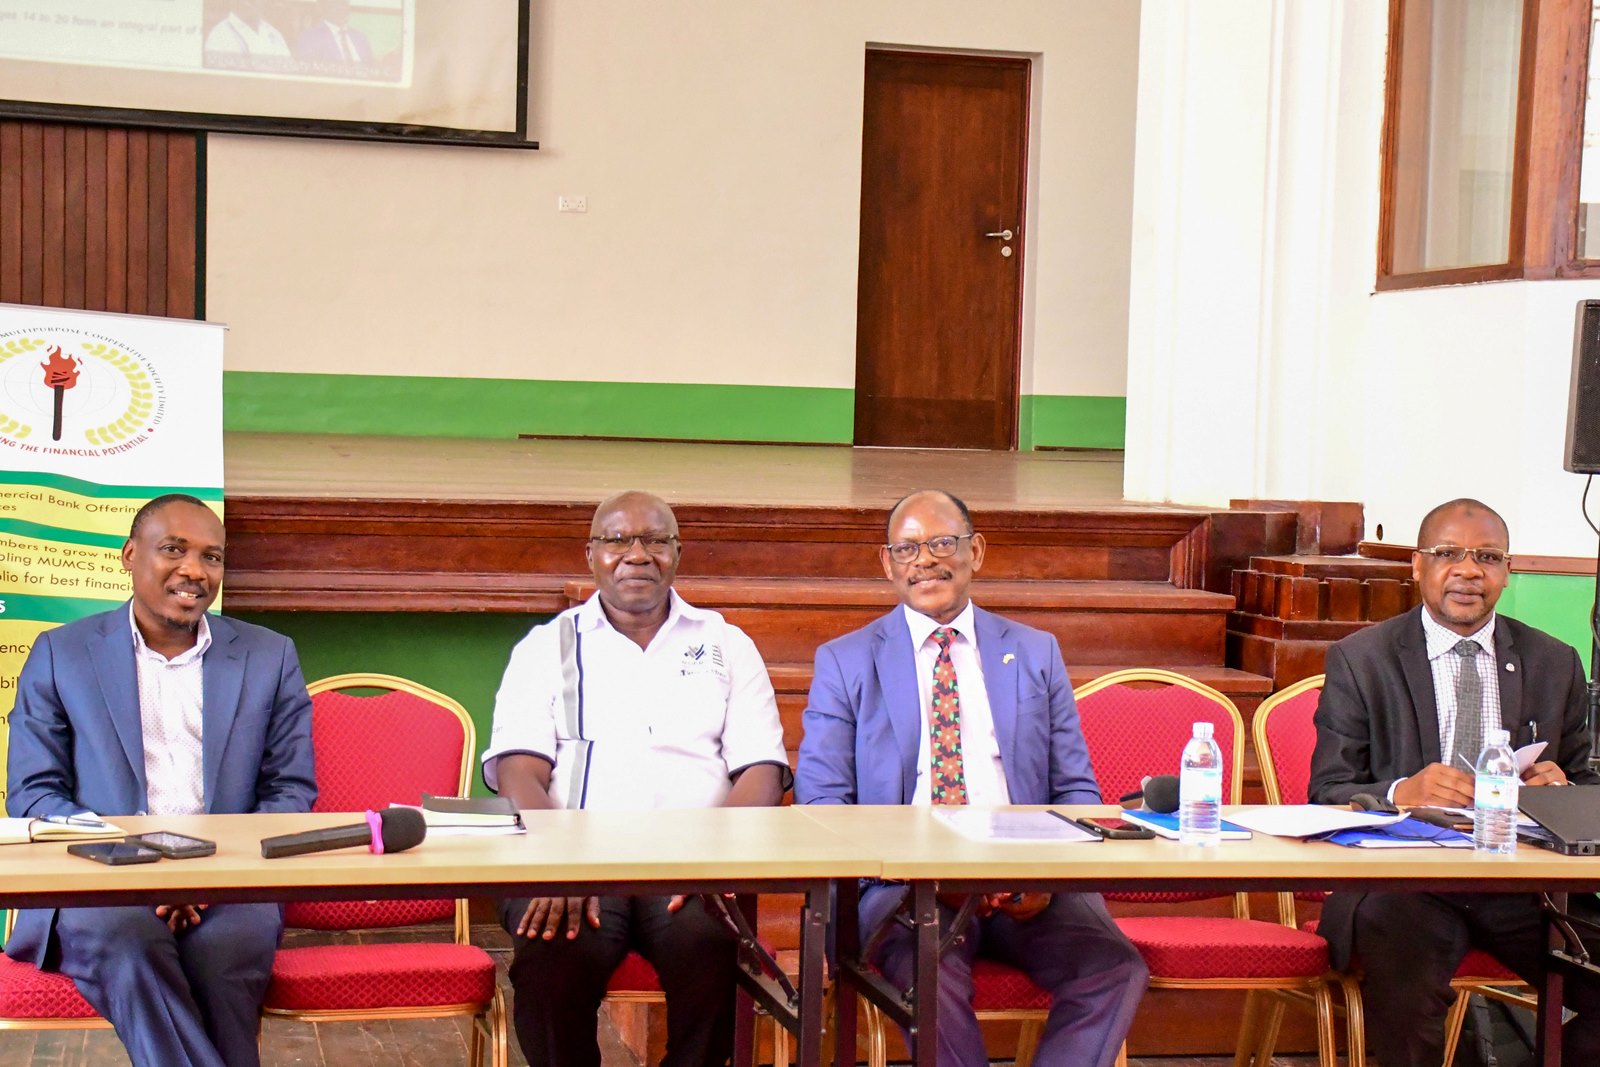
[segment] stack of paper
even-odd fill
[[[1064,842],[1098,841],[1098,837],[1063,816],[1051,811],[1033,812],[983,809],[961,806],[934,806],[934,815],[962,835],[978,841],[1041,841]]]

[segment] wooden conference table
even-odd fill
[[[984,842],[965,837],[921,808],[808,806],[805,815],[851,841],[873,848],[881,862],[881,878],[910,882],[910,913],[917,933],[912,991],[905,996],[885,996],[885,985],[851,955],[858,941],[854,919],[858,886],[841,883],[837,895],[841,969],[837,992],[840,1048],[853,1047],[856,993],[865,993],[913,1033],[912,1052],[914,1067],[935,1067],[935,1041],[916,1038],[934,1033],[937,997],[920,992],[936,988],[939,933],[935,893],[1030,889],[1058,891],[1201,890],[1226,892],[1374,888],[1449,891],[1600,891],[1600,858],[1567,857],[1524,845],[1512,856],[1481,856],[1468,849],[1427,848],[1367,850],[1257,835],[1249,841],[1228,841],[1213,849],[1185,847],[1164,839],[1080,843]],[[1553,967],[1540,1001],[1540,1063],[1560,1064],[1559,1041],[1545,1040],[1558,1032],[1560,1013],[1544,1010],[1560,1000],[1560,975]],[[1113,814],[1117,808],[1058,808],[1070,814]]]
[[[213,901],[402,898],[539,893],[787,892],[804,894],[799,985],[794,997],[770,981],[753,980],[752,995],[797,1032],[800,1067],[820,1067],[824,948],[830,896],[836,893],[841,917],[840,1037],[854,1032],[854,994],[868,984],[852,952],[859,878],[909,881],[918,948],[917,983],[909,995],[884,1005],[922,1036],[934,1033],[936,996],[917,994],[934,988],[938,939],[935,892],[1033,888],[1057,890],[1279,890],[1373,887],[1431,890],[1600,891],[1600,858],[1565,857],[1525,847],[1509,858],[1445,849],[1367,851],[1265,837],[1202,851],[1162,840],[1070,844],[978,842],[963,836],[920,807],[807,807],[656,812],[542,811],[525,813],[529,831],[525,836],[431,837],[411,851],[378,857],[358,848],[264,861],[258,852],[261,837],[357,821],[349,814],[115,818],[129,833],[163,829],[217,841],[212,857],[112,868],[69,856],[58,843],[0,847],[0,907],[155,903],[176,897]],[[933,1067],[935,1041],[913,1040],[917,1067]],[[853,1060],[853,1041],[840,1040],[841,1063]],[[1543,1006],[1559,995],[1559,976],[1554,973]],[[1557,1047],[1543,1049],[1545,1063],[1560,1063]],[[1109,813],[1112,808],[1079,808],[1074,813]]]
[[[412,850],[381,856],[356,848],[268,860],[259,855],[262,837],[361,821],[351,814],[111,817],[117,826],[131,833],[166,830],[216,841],[215,856],[111,867],[66,854],[62,843],[0,846],[0,908],[147,903],[185,899],[211,902],[499,896],[530,892],[545,894],[746,892],[803,894],[799,981],[793,993],[741,945],[741,987],[797,1035],[797,1062],[804,1067],[820,1067],[823,1018],[824,947],[832,886],[880,873],[875,851],[789,809],[722,808],[677,812],[538,811],[524,812],[528,834],[511,836],[430,836]],[[750,1016],[740,1012],[742,1032]]]

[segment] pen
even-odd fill
[[[95,827],[106,827],[105,822],[99,818],[88,814],[80,815],[54,816],[47,816],[44,821],[67,825]]]
[[[1538,728],[1536,720],[1530,720],[1528,724],[1530,735],[1530,743],[1536,743],[1538,740]]]

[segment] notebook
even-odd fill
[[[1600,784],[1562,787],[1544,786],[1519,789],[1519,805],[1522,811],[1539,823],[1550,836],[1550,847],[1565,855],[1591,856],[1600,854]]]

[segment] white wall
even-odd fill
[[[797,5],[760,0],[535,0],[531,133],[542,149],[522,152],[213,136],[208,155],[208,318],[229,323],[228,368],[246,370],[853,387],[863,58],[868,43],[1035,55],[1035,134],[1024,392],[1120,395],[1124,383],[1138,4],[1079,0],[829,0]],[[557,193],[586,194],[588,214],[556,214]]]
[[[1311,5],[1288,0],[1244,0],[1221,7],[1202,0],[1163,0],[1145,4],[1141,51],[1129,367],[1129,417],[1125,491],[1130,498],[1217,505],[1242,497],[1358,500],[1366,505],[1367,535],[1410,545],[1422,515],[1436,503],[1461,495],[1481,497],[1508,518],[1514,552],[1589,557],[1597,547],[1577,508],[1583,479],[1561,471],[1575,302],[1600,295],[1600,282],[1515,282],[1374,293],[1387,3],[1377,0]],[[1235,77],[1219,78],[1216,70],[1231,59]]]

